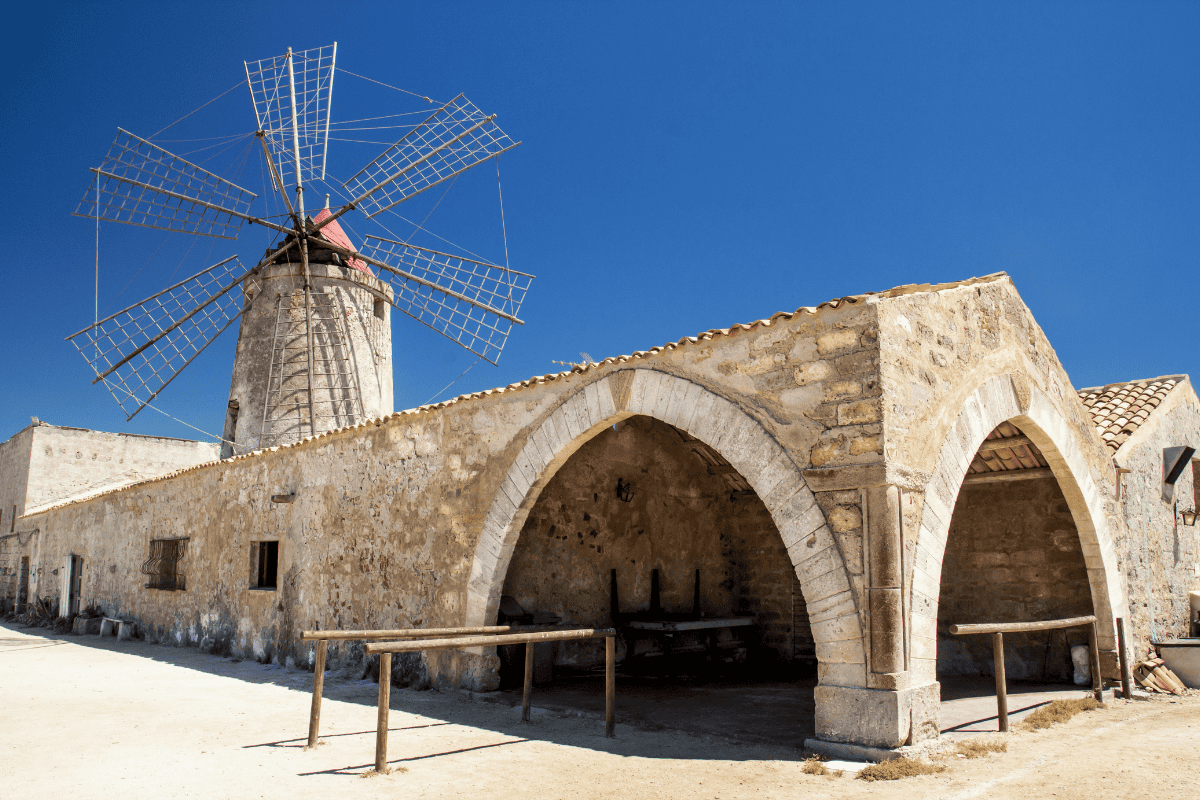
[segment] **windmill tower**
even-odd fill
[[[272,185],[288,211],[280,222],[249,213],[256,195],[121,128],[75,215],[233,240],[244,222],[274,230],[278,238],[251,269],[234,255],[68,337],[131,419],[165,389],[217,336],[239,319],[239,334],[223,434],[222,456],[288,443],[392,411],[391,308],[398,309],[493,363],[497,362],[533,276],[495,264],[369,235],[357,250],[337,220],[352,210],[371,218],[518,145],[462,94],[439,108],[342,185],[351,200],[335,210],[306,211],[305,186],[325,181],[336,44],[244,64],[254,106],[256,129]]]

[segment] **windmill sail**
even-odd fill
[[[94,179],[73,215],[153,228],[234,239],[256,195],[133,134],[118,128],[118,133],[100,168],[93,168]]]
[[[273,160],[285,186],[277,187],[281,192],[296,182],[296,154],[294,150],[292,92],[294,84],[295,101],[296,138],[299,147],[300,181],[324,179],[337,44],[298,52],[290,52],[291,70],[289,75],[288,54],[245,64],[248,84],[252,96],[258,127],[263,133]]]
[[[389,282],[395,292],[394,305],[403,312],[494,364],[499,358],[513,324],[523,324],[516,318],[534,276],[487,262],[473,260],[368,235],[362,254],[387,266],[391,271],[381,269],[379,277]]]
[[[372,217],[486,160],[518,145],[494,123],[495,116],[486,116],[463,95],[459,95],[428,118],[350,179],[344,185]]]
[[[157,396],[166,385],[243,312],[242,296],[230,292],[249,275],[235,255],[152,296],[68,337],[98,375],[94,382],[103,380],[130,419]]]

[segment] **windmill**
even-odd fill
[[[258,137],[274,189],[288,212],[277,222],[250,212],[258,195],[121,128],[74,215],[208,237],[236,239],[243,223],[263,226],[280,236],[252,268],[233,255],[68,337],[131,419],[152,401],[218,336],[239,319],[239,334],[223,440],[223,456],[288,442],[392,411],[390,308],[398,309],[495,365],[534,277],[491,262],[424,248],[392,238],[369,236],[357,250],[337,221],[354,210],[370,219],[520,144],[461,94],[443,105],[341,185],[351,199],[334,210],[327,205],[314,216],[307,211],[305,185],[324,180],[337,43],[244,64]]]

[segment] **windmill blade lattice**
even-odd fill
[[[94,179],[73,215],[107,220],[146,227],[234,239],[256,195],[119,127],[118,133],[100,168],[93,169]]]
[[[417,194],[519,144],[515,142],[494,123],[494,116],[485,116],[473,103],[460,95],[436,112],[349,180],[344,185],[365,209],[368,217],[373,217]]]
[[[103,380],[130,420],[243,312],[241,293],[231,293],[249,274],[235,255],[192,276],[69,337],[97,374],[96,380]]]
[[[381,270],[379,277],[389,282],[395,291],[394,305],[400,310],[494,364],[498,359],[521,306],[534,276],[497,265],[434,251],[383,238],[368,236],[362,251],[364,255],[390,266],[393,271]]]
[[[245,63],[247,78],[252,97],[259,130],[263,132],[270,152],[286,187],[296,182],[296,154],[293,149],[293,137],[291,92],[294,79],[296,120],[299,145],[300,182],[316,179],[324,180],[333,82],[336,58],[336,43],[329,46],[291,53],[292,64],[290,76],[287,55]]]

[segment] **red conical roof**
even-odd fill
[[[318,235],[335,245],[357,252],[350,240],[336,219],[320,229]],[[347,259],[348,266],[370,275],[374,274],[365,262],[355,258]],[[321,210],[313,221],[317,226],[332,215],[330,210],[326,208]]]

